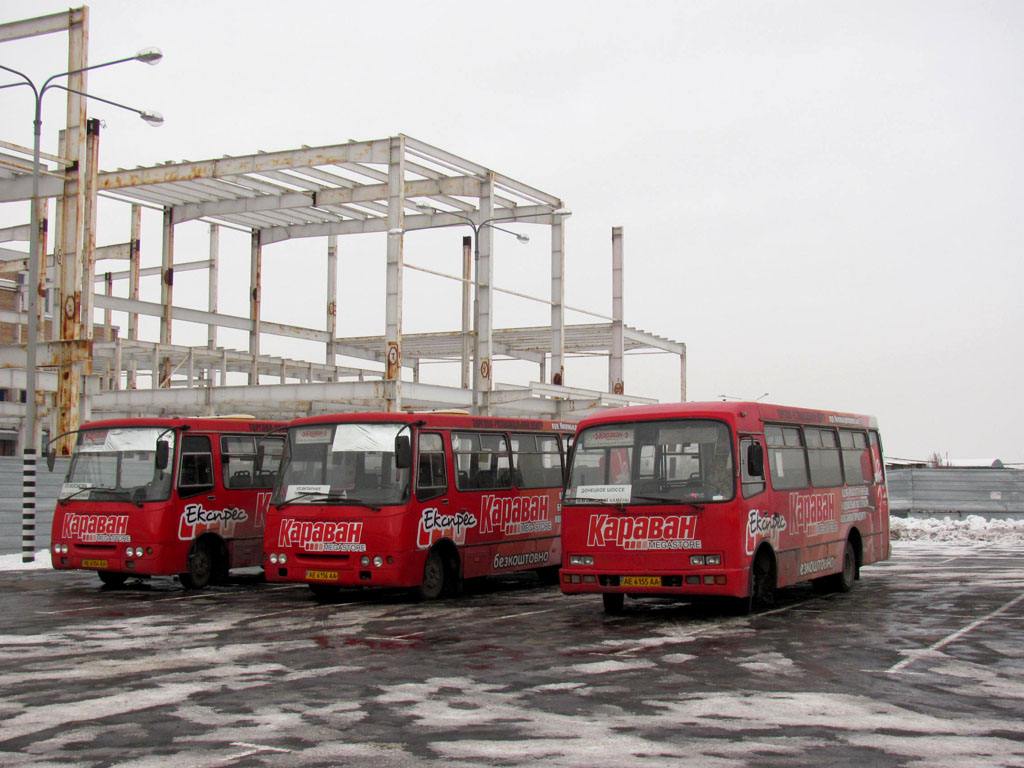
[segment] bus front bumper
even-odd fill
[[[562,567],[560,574],[560,587],[564,594],[588,594],[619,593],[632,595],[710,597],[742,597],[748,593],[749,569],[705,569],[666,573],[662,572],[630,572],[606,573],[588,569]]]

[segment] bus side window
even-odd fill
[[[512,434],[512,452],[516,486],[525,489],[559,487],[562,483],[562,468],[558,438],[554,435]]]
[[[741,476],[742,490],[744,498],[748,498],[764,491],[766,487],[766,483],[764,473],[763,460],[760,475],[752,475],[749,471],[750,467],[749,454],[751,447],[756,441],[754,438],[743,438],[740,442],[741,468]]]
[[[214,486],[213,459],[210,437],[203,435],[185,435],[182,440],[181,461],[178,486],[180,495],[184,497],[212,490]]]
[[[801,430],[796,427],[784,427],[765,425],[765,436],[768,447],[768,457],[773,489],[779,490],[791,490],[808,488],[808,471]]]
[[[864,432],[849,430],[840,430],[840,443],[842,451],[843,468],[847,485],[866,485],[872,483],[874,474],[872,469],[866,434]]]
[[[221,437],[221,461],[223,470],[222,479],[225,488],[249,488],[254,486],[254,469],[256,453],[255,448],[255,438],[250,435],[229,435]]]
[[[421,501],[435,498],[446,493],[448,488],[444,447],[442,435],[435,433],[420,433],[417,475],[417,495]]]

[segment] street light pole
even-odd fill
[[[0,64],[0,69],[21,77],[23,82],[1,85],[0,89],[24,85],[30,86],[35,98],[33,128],[32,193],[30,208],[30,232],[28,310],[28,336],[26,350],[26,415],[24,425],[23,454],[22,559],[26,564],[35,560],[35,521],[37,442],[37,380],[38,309],[40,258],[39,250],[40,204],[39,195],[40,175],[41,111],[42,99],[49,87],[57,88],[134,112],[151,125],[158,126],[164,122],[159,113],[137,109],[60,85],[53,81],[59,78],[135,60],[154,65],[162,59],[162,54],[156,47],[142,50],[133,56],[56,74],[48,78],[40,89],[25,73]]]

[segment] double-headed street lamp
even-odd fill
[[[479,312],[479,277],[478,273],[480,258],[479,238],[481,230],[486,227],[515,236],[518,242],[525,244],[530,240],[528,235],[512,231],[496,225],[494,221],[506,221],[507,217],[492,217],[478,222],[468,215],[459,211],[444,211],[424,203],[415,203],[417,209],[428,214],[448,214],[463,220],[446,226],[458,226],[465,225],[471,227],[473,231],[473,267],[476,277],[474,295],[474,332]],[[477,400],[477,378],[482,375],[478,359],[478,341],[474,333],[473,348],[474,367],[473,372],[473,398],[474,406],[478,405]],[[565,217],[571,215],[571,211],[563,207],[550,212],[550,216]],[[468,355],[468,340],[463,347],[464,357]],[[469,334],[466,318],[464,313],[463,324]],[[466,305],[464,292],[464,312],[466,311]]]
[[[0,89],[26,85],[32,89],[35,100],[33,128],[33,152],[29,267],[27,364],[26,369],[26,416],[24,424],[23,454],[24,458],[23,493],[23,535],[22,558],[25,563],[34,561],[35,480],[36,474],[36,423],[37,419],[36,398],[37,385],[36,378],[38,319],[38,290],[40,263],[39,244],[39,210],[41,115],[42,98],[49,88],[56,88],[133,112],[152,126],[160,126],[164,119],[159,113],[138,109],[58,84],[55,80],[73,75],[130,61],[139,61],[152,65],[157,64],[164,56],[158,48],[147,48],[132,56],[56,74],[48,78],[39,89],[25,73],[0,64],[0,69],[20,77],[22,81],[0,85]]]

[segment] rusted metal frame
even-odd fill
[[[58,210],[61,238],[59,254],[55,243],[55,269],[60,271],[59,311],[61,340],[75,343],[82,339],[81,292],[82,283],[81,260],[78,255],[83,253],[86,235],[86,186],[82,181],[87,154],[87,118],[86,99],[79,94],[87,92],[87,73],[80,71],[88,65],[88,9],[84,7],[70,10],[65,20],[69,34],[68,59],[68,88],[66,120],[61,154],[67,160],[65,188]],[[82,375],[81,364],[75,362],[70,352],[70,344],[65,344],[67,353],[61,362],[56,405],[58,434],[70,433],[79,427]],[[56,449],[60,456],[70,455],[72,442],[68,437],[58,441]]]
[[[249,376],[249,384],[254,386],[259,384],[258,360],[260,347],[261,273],[262,248],[259,230],[254,230],[251,237],[250,260],[250,317],[252,324],[249,336],[249,352],[253,357],[253,369]]]
[[[622,226],[612,227],[612,340],[609,350],[608,391],[618,394],[624,393],[624,355],[623,292],[624,264],[623,257],[624,235]]]
[[[71,9],[71,10],[14,22],[0,24],[0,42],[4,42],[21,39],[68,30],[75,22],[75,14],[84,9]]]
[[[337,236],[329,236],[327,246],[327,298],[325,322],[328,335],[328,340],[325,346],[325,363],[333,367],[336,363],[335,345],[336,341],[338,312],[337,301],[338,246]]]
[[[565,301],[564,224],[561,217],[556,217],[551,226],[551,304],[550,308],[551,346],[551,367],[550,374],[552,383],[565,386]]]
[[[197,178],[223,178],[255,173],[267,170],[338,164],[345,161],[387,163],[389,143],[387,139],[364,142],[356,142],[325,147],[267,153],[196,162],[189,162],[105,173],[100,175],[100,189],[110,189]]]
[[[385,325],[385,345],[386,365],[384,381],[385,411],[396,411],[401,408],[402,387],[401,376],[402,354],[401,342],[402,322],[402,291],[403,273],[402,268],[404,237],[404,210],[403,199],[405,175],[405,152],[404,141],[401,137],[391,138],[388,169],[388,196]]]
[[[31,198],[32,182],[31,175],[24,175],[11,180],[3,181],[0,185],[0,202],[13,202],[29,200]],[[59,174],[51,174],[47,173],[39,178],[39,190],[40,196],[46,198],[59,196],[63,193],[65,186],[62,181]]]

